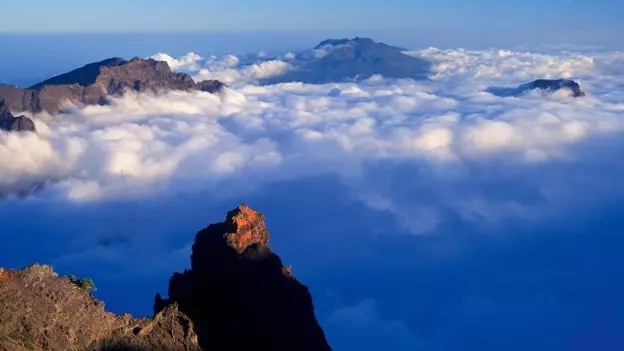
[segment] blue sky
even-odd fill
[[[624,5],[618,0],[603,0],[591,2],[574,0],[537,0],[513,1],[478,0],[474,1],[454,0],[423,1],[419,0],[389,0],[385,1],[369,0],[266,0],[262,1],[244,0],[221,1],[189,0],[176,1],[166,0],[112,0],[85,5],[86,1],[76,0],[53,1],[45,0],[33,0],[25,2],[13,1],[3,5],[3,19],[0,23],[0,32],[115,32],[237,30],[331,29],[360,28],[372,29],[423,28],[489,28],[535,26],[565,30],[577,30],[589,26],[607,29],[622,28],[616,14],[624,12]]]

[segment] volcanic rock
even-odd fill
[[[34,122],[30,118],[25,116],[21,116],[15,117],[8,109],[5,102],[2,100],[0,100],[0,130],[11,131],[23,131],[36,132],[36,128]]]
[[[168,300],[156,295],[153,318],[134,318],[127,314],[117,316],[105,311],[104,304],[89,293],[90,285],[72,277],[60,277],[48,266],[35,264],[21,270],[0,270],[0,350],[127,350],[192,351],[199,350],[222,351],[295,351],[323,351],[331,349],[315,317],[313,303],[308,289],[293,277],[289,267],[284,267],[279,257],[268,247],[269,233],[265,225],[263,215],[244,204],[228,213],[225,222],[213,224],[197,233],[191,256],[191,269],[173,275],[170,281]]]
[[[581,89],[579,84],[573,80],[565,79],[556,79],[552,80],[548,79],[539,79],[513,88],[503,87],[489,87],[486,91],[495,95],[504,97],[521,96],[532,90],[540,90],[547,93],[551,93],[562,90],[569,91],[571,97],[582,97],[586,95]]]
[[[425,59],[406,54],[406,49],[377,42],[369,38],[356,37],[351,39],[328,39],[317,45],[311,52],[297,54],[303,60],[293,63],[294,69],[280,76],[264,80],[264,84],[299,81],[306,83],[322,83],[363,80],[377,74],[389,78],[408,78],[420,80],[427,78],[430,72],[431,64]]]
[[[17,112],[27,111],[57,113],[67,104],[82,105],[105,104],[108,96],[121,96],[125,91],[148,92],[159,92],[169,90],[198,90],[213,93],[217,92],[224,87],[224,83],[214,80],[208,80],[196,83],[189,75],[182,73],[173,73],[166,62],[149,59],[134,58],[129,61],[119,58],[111,58],[103,61],[89,64],[67,73],[54,77],[25,89],[7,85],[0,85],[0,99],[4,99],[10,111]]]
[[[59,277],[49,266],[34,264],[22,270],[5,270],[0,268],[0,350],[169,350],[200,350],[192,321],[186,316],[178,311],[176,305],[171,305],[151,318],[134,318],[126,314],[118,316],[105,311],[103,303],[93,298],[88,291],[77,286],[67,277]]]
[[[280,258],[268,247],[269,235],[263,215],[244,204],[228,213],[225,222],[213,224],[197,233],[191,256],[191,269],[172,275],[169,286],[169,299],[164,300],[157,294],[155,305],[156,312],[171,303],[177,303],[181,311],[188,315],[198,328],[199,342],[204,349],[215,350],[317,351],[330,349],[323,332],[315,317],[312,299],[308,289],[291,275],[289,268],[284,267]]]

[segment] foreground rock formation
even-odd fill
[[[82,105],[104,104],[108,96],[119,96],[128,90],[139,92],[157,92],[163,90],[199,90],[213,93],[218,91],[224,86],[221,82],[214,80],[208,80],[196,83],[189,75],[182,73],[173,73],[166,62],[147,59],[135,58],[129,61],[119,58],[112,58],[103,61],[89,64],[67,73],[49,79],[26,89],[5,85],[0,85],[0,100],[5,100],[8,109],[14,113],[25,112],[42,112],[57,113],[67,104]]]
[[[0,130],[9,131],[26,131],[35,132],[36,130],[35,123],[29,118],[25,116],[21,116],[15,117],[9,110],[6,104],[3,100],[0,100]]]
[[[211,225],[197,233],[191,258],[191,269],[171,277],[168,300],[156,295],[154,318],[133,318],[129,315],[116,316],[105,311],[103,303],[97,300],[67,277],[59,277],[49,266],[33,265],[22,270],[0,270],[0,350],[240,350],[303,351],[330,350],[323,331],[316,320],[312,300],[307,288],[297,281],[268,246],[269,234],[262,214],[243,205],[229,212],[224,222]]]
[[[21,270],[0,270],[0,350],[172,350],[200,350],[192,322],[172,305],[152,318],[133,318],[129,315],[116,316],[104,310],[104,304],[91,296],[89,292],[75,285],[66,277],[60,277],[48,266],[36,264]]]

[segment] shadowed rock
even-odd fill
[[[538,89],[548,93],[552,93],[561,90],[565,90],[569,91],[572,97],[582,97],[586,95],[581,89],[578,83],[572,80],[564,79],[549,80],[547,79],[540,79],[524,84],[514,88],[504,87],[489,87],[486,91],[492,94],[503,97],[507,97],[520,96],[530,91]]]
[[[330,350],[324,334],[315,317],[311,296],[307,288],[296,280],[282,263],[280,258],[268,248],[269,233],[265,225],[263,215],[242,204],[236,209],[229,212],[224,222],[213,224],[197,233],[191,256],[191,269],[172,276],[169,286],[169,300],[164,300],[157,294],[155,305],[156,312],[170,303],[177,303],[181,310],[192,319],[197,327],[200,345],[206,350],[260,350],[283,351]]]
[[[125,91],[148,92],[159,92],[169,90],[182,90],[186,91],[197,90],[216,93],[225,85],[217,80],[208,80],[197,83],[187,74],[172,72],[166,62],[147,59],[135,58],[129,61],[119,58],[112,58],[103,61],[89,64],[72,71],[49,79],[26,89],[5,85],[0,85],[0,99],[4,99],[10,111],[17,112],[27,111],[57,113],[67,104],[76,105],[82,105],[105,104],[108,96],[121,96]]]
[[[4,101],[0,99],[0,130],[11,131],[15,131],[22,132],[20,131],[36,132],[36,128],[34,122],[30,118],[25,116],[21,116],[15,117],[8,109]]]
[[[35,264],[21,270],[0,270],[0,350],[129,350],[192,351],[196,350],[225,351],[282,351],[304,351],[331,350],[315,317],[312,300],[307,288],[296,280],[277,255],[268,248],[269,234],[262,214],[242,205],[228,213],[226,221],[211,225],[197,233],[191,256],[191,269],[181,273],[175,273],[170,281],[168,300],[156,295],[154,318],[133,318],[127,314],[117,316],[105,311],[103,303],[93,298],[87,289],[92,286],[75,278],[60,277],[48,266]]]

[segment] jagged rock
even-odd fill
[[[269,234],[261,213],[242,205],[227,214],[226,221],[211,225],[197,233],[192,252],[191,269],[181,274],[176,272],[171,279],[168,300],[156,294],[154,318],[134,318],[127,314],[117,316],[105,311],[104,304],[93,297],[76,278],[59,277],[50,266],[35,264],[21,270],[0,270],[0,350],[18,351],[29,350],[126,350],[193,351],[197,350],[224,351],[282,351],[320,351],[331,350],[315,317],[313,303],[307,288],[294,278],[289,267],[284,267],[279,257],[268,248]]]
[[[0,130],[11,131],[25,131],[36,132],[36,128],[35,124],[29,117],[23,116],[14,117],[7,107],[4,101],[0,99]]]
[[[54,77],[25,89],[7,85],[0,85],[0,98],[5,100],[9,109],[14,112],[20,112],[24,111],[57,113],[68,103],[75,105],[105,104],[107,96],[121,96],[126,90],[141,92],[157,92],[165,90],[199,90],[213,93],[220,90],[225,84],[215,80],[208,80],[196,83],[188,74],[171,72],[170,68],[166,62],[149,59],[134,58],[129,61],[119,58],[111,58],[103,61],[89,64],[67,73]]]
[[[104,304],[91,296],[89,292],[77,286],[65,277],[59,277],[50,266],[35,264],[21,270],[8,270],[0,269],[0,350],[30,350],[34,349],[55,350],[200,350],[192,322],[183,314],[178,311],[176,305],[170,305],[151,318],[136,319],[128,315],[117,316],[104,310]]]
[[[579,84],[573,80],[565,79],[557,79],[553,80],[547,79],[539,79],[513,88],[503,87],[489,87],[486,91],[498,96],[505,97],[520,96],[530,91],[538,89],[550,93],[562,90],[566,90],[569,91],[572,97],[582,97],[586,95],[581,89]]]
[[[262,350],[281,351],[331,350],[315,317],[313,303],[307,287],[298,282],[283,265],[280,258],[268,248],[269,234],[262,214],[242,205],[229,212],[224,222],[213,224],[197,233],[191,256],[191,269],[181,273],[175,273],[170,280],[168,301],[157,295],[155,305],[156,311],[170,303],[177,303],[181,311],[187,314],[198,327],[199,343],[206,350]]]

